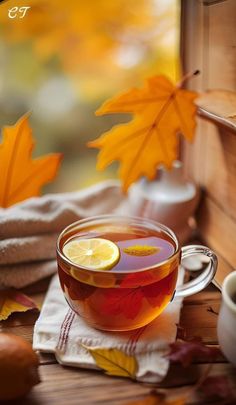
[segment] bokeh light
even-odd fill
[[[47,187],[44,191],[68,191],[77,189],[109,177],[116,177],[116,165],[101,173],[96,172],[96,151],[86,148],[86,142],[97,137],[112,125],[114,116],[95,117],[94,112],[105,99],[134,86],[141,86],[146,77],[162,73],[177,81],[179,75],[179,0],[118,0],[114,1],[102,0],[49,0],[9,0],[0,4],[0,126],[12,124],[27,111],[32,111],[30,122],[37,142],[36,155],[57,151],[64,153],[64,160],[60,174],[55,182]],[[9,18],[9,8],[30,6],[24,18]],[[120,120],[128,120],[124,115]]]

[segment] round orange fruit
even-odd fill
[[[29,343],[20,337],[10,334],[0,333],[0,401],[5,401],[22,397],[28,393],[32,387],[40,382],[38,371],[39,359]]]

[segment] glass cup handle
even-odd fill
[[[188,282],[176,288],[175,297],[186,297],[190,295],[194,294],[204,289],[213,279],[216,273],[218,262],[217,257],[212,250],[204,246],[198,245],[190,245],[188,246],[184,246],[181,250],[181,260],[188,257],[193,256],[197,254],[201,254],[207,256],[210,260],[208,266],[203,270],[199,276]]]

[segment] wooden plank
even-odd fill
[[[186,178],[191,179],[199,186],[201,186],[205,175],[205,165],[207,157],[207,150],[205,146],[206,142],[206,135],[203,120],[197,118],[197,128],[194,140],[192,144],[185,142],[184,147],[183,157],[184,167],[184,173]],[[201,162],[201,164],[198,163]]]
[[[206,45],[204,36],[203,11],[203,6],[200,1],[190,0],[181,0],[181,42],[180,40],[181,60],[184,74],[185,73],[194,71],[199,68],[201,74],[194,77],[194,79],[189,82],[189,86],[194,89],[198,91],[202,90],[202,81],[205,73],[202,69],[202,55],[204,46]]]
[[[48,404],[53,405],[67,404],[74,405],[83,404],[106,403],[112,402],[113,404],[123,403],[139,395],[141,396],[147,394],[150,389],[134,382],[124,379],[105,376],[100,372],[84,370],[66,367],[66,368],[56,365],[48,365],[40,367],[40,373],[43,383],[35,387],[29,397],[30,403],[34,403],[46,405]]]
[[[127,379],[116,378],[103,375],[102,373],[94,371],[87,371],[78,369],[66,368],[56,365],[47,365],[40,368],[41,377],[43,382],[35,387],[29,395],[27,400],[17,401],[17,405],[29,405],[37,403],[37,405],[70,405],[108,403],[123,405],[132,400],[144,400],[146,395],[148,395],[153,385],[148,386],[140,383],[133,382]],[[200,375],[204,372],[206,365],[194,365],[186,369],[180,366],[173,366],[170,370],[168,376],[160,386],[169,389],[163,390],[170,395],[184,395],[198,379]],[[228,364],[215,364],[209,375],[227,375],[231,378],[232,382],[235,377],[235,370]],[[193,394],[188,397],[188,404],[196,403],[195,401],[201,399],[197,395]]]
[[[217,322],[217,315],[219,312],[220,305],[220,301],[217,297],[217,299],[207,300],[202,302],[200,301],[189,301],[183,306],[181,314],[180,327],[184,328],[185,334],[185,338],[190,339],[197,336],[200,336],[206,344],[216,344],[218,343],[216,326]]]
[[[222,275],[218,271],[217,278],[220,284],[224,277],[236,264],[233,242],[235,235],[236,211],[236,137],[233,131],[209,123],[205,120],[200,119],[200,125],[198,119],[198,126],[195,141],[193,145],[184,144],[182,153],[185,169],[185,176],[191,178],[206,190],[207,199],[203,205],[200,214],[200,224],[201,238],[220,254],[220,264],[219,269],[223,269]],[[236,48],[235,44],[236,32],[235,16],[236,12],[236,2],[232,0],[227,0],[223,2],[214,2],[207,6],[205,2],[198,2],[192,0],[182,2],[182,44],[184,73],[197,68],[203,73],[197,79],[188,83],[189,88],[201,91],[209,89],[221,89],[236,92]]]
[[[17,327],[8,326],[4,326],[4,321],[1,322],[0,332],[9,333],[11,333],[15,335],[23,337],[25,339],[31,343],[32,343],[32,333],[33,327],[32,325],[26,326],[22,326],[20,325]]]
[[[206,74],[207,70],[203,64],[203,56],[207,43],[205,39],[204,18],[204,8],[202,3],[194,0],[181,0],[181,59],[184,73],[190,72],[198,69],[200,70],[200,74],[188,83],[188,88],[193,90],[200,91],[203,89],[206,82]],[[184,163],[184,169],[185,177],[192,179],[198,184],[201,184],[201,180],[204,175],[204,165],[205,161],[204,157],[206,152],[205,143],[204,122],[199,117],[197,120],[197,127],[193,144],[183,140],[182,145],[181,157]],[[198,164],[200,160],[202,164]]]
[[[236,221],[236,192],[235,194],[236,186],[236,136],[230,131],[223,130],[212,125],[208,124],[206,136],[206,147],[209,152],[205,162],[205,174],[202,180],[203,187],[207,190],[207,194],[213,199],[214,199],[228,217],[232,217]]]
[[[54,354],[50,353],[38,353],[40,364],[40,365],[57,364],[58,364],[58,363],[55,358]]]
[[[236,78],[235,71],[236,49],[235,45],[236,31],[235,17],[236,13],[236,4],[235,0],[228,0],[223,3],[219,3],[209,7],[205,7],[206,11],[208,11],[208,21],[207,23],[209,28],[208,32],[209,36],[208,69],[208,88],[216,88],[236,91]]]
[[[225,277],[231,272],[235,270],[235,265],[234,267],[229,264],[217,251],[216,252],[218,259],[218,270],[216,274],[215,280],[217,285],[221,288]]]
[[[201,237],[214,249],[224,258],[227,257],[227,261],[231,266],[235,266],[236,260],[235,238],[236,232],[236,222],[225,213],[210,197],[206,195],[201,205],[197,219]]]
[[[202,305],[203,304],[207,304],[211,305],[213,301],[220,301],[221,299],[221,294],[213,285],[209,285],[206,289],[198,293],[185,298],[184,301],[184,306],[189,305],[198,304]]]

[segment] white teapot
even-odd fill
[[[157,172],[157,179],[149,182],[145,177],[132,185],[129,190],[128,198],[131,209],[132,215],[148,218],[164,224],[172,229],[176,234],[181,244],[185,243],[189,238],[192,232],[192,228],[189,221],[193,217],[199,201],[199,188],[192,182],[184,180],[182,162],[178,161],[174,161],[173,165],[171,170],[167,170],[161,166]]]

